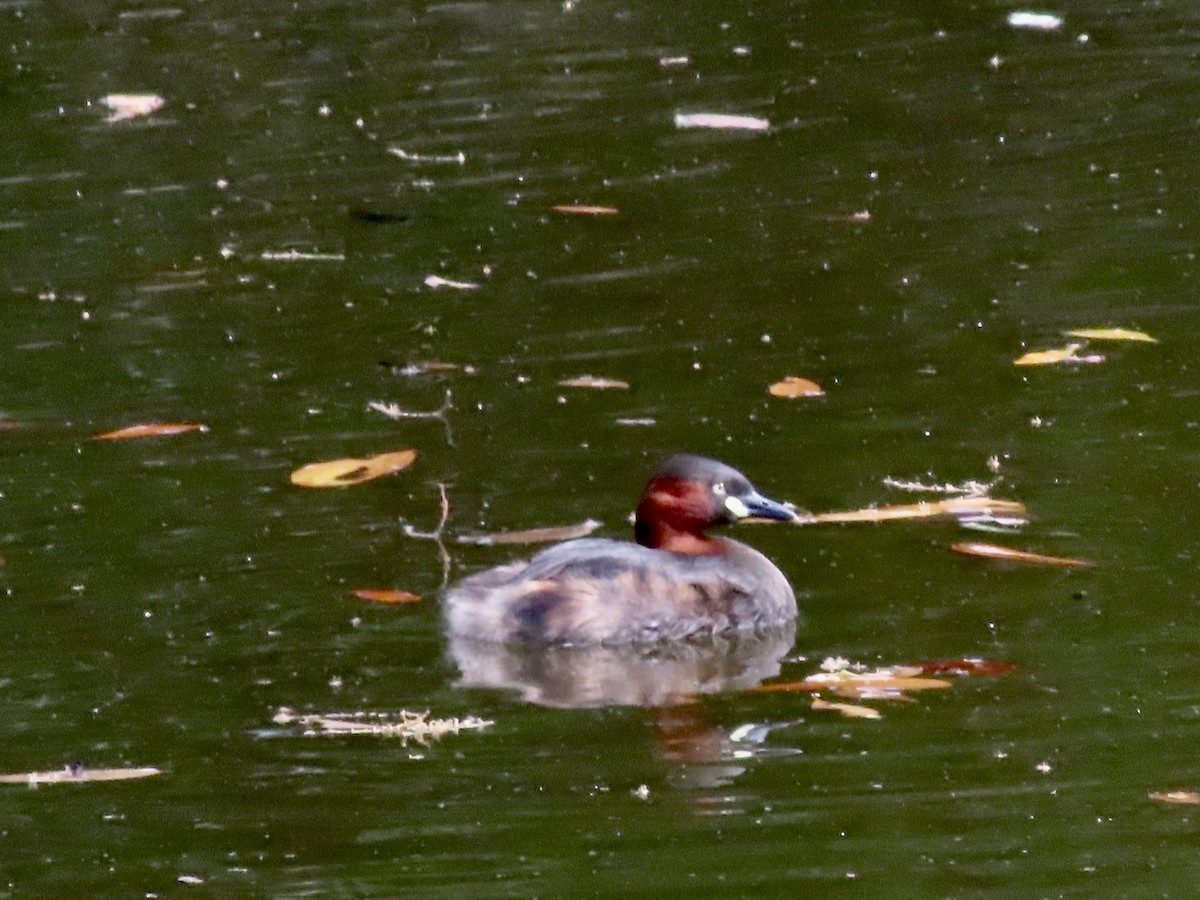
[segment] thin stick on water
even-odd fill
[[[409,538],[434,541],[438,547],[442,563],[442,570],[443,574],[441,586],[443,589],[448,584],[452,563],[452,559],[444,542],[444,530],[451,512],[451,506],[448,496],[446,483],[437,482],[440,500],[440,512],[438,524],[432,532],[417,531],[411,524],[401,521],[402,532]]]
[[[451,389],[447,389],[443,403],[438,409],[430,411],[413,411],[404,409],[395,403],[385,403],[377,401],[369,402],[368,407],[394,420],[405,419],[436,419],[442,422],[445,429],[447,444],[451,447],[455,446],[453,438],[452,427],[447,415],[453,408]]]
[[[870,508],[851,511],[821,513],[811,517],[812,524],[864,522],[878,522],[895,520],[943,517],[963,518],[981,516],[1024,520],[1028,518],[1027,510],[1021,502],[983,497],[959,497],[940,501]]]
[[[957,497],[933,502],[865,508],[859,510],[830,512],[802,515],[794,521],[799,525],[865,522],[871,523],[896,520],[942,517],[964,518],[985,517],[1000,519],[1028,520],[1026,507],[1018,501],[979,497]]]

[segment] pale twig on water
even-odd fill
[[[411,524],[405,522],[401,523],[402,530],[406,537],[417,539],[434,541],[438,547],[441,558],[443,571],[442,588],[448,583],[452,563],[452,559],[445,545],[444,532],[451,510],[445,483],[437,482],[440,499],[440,514],[438,524],[432,532],[417,531]]]
[[[442,406],[435,410],[429,411],[412,411],[401,408],[398,404],[373,401],[368,404],[369,408],[381,413],[394,420],[405,419],[436,419],[441,421],[445,428],[447,444],[453,448],[454,444],[451,424],[447,416],[448,412],[454,408],[452,402],[452,392],[447,389]]]

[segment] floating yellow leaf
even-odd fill
[[[619,209],[607,206],[593,205],[564,204],[551,206],[552,210],[561,214],[587,216],[609,216],[619,214]]]
[[[622,380],[590,375],[583,375],[577,377],[563,380],[558,382],[559,386],[566,387],[602,390],[611,389],[617,389],[626,390],[630,388],[630,384]]]
[[[878,710],[868,707],[843,703],[826,701],[818,697],[812,699],[811,709],[818,711],[834,711],[846,717],[855,718],[878,719],[882,718],[882,714]]]
[[[983,542],[960,542],[952,545],[951,549],[958,554],[1026,564],[1066,567],[1091,567],[1094,563],[1082,559],[1054,556],[1031,552]]]
[[[819,384],[808,379],[789,375],[782,380],[768,387],[768,393],[776,398],[792,399],[823,396],[825,392]]]
[[[290,477],[291,483],[299,487],[322,488],[351,486],[401,471],[413,463],[418,455],[416,450],[406,449],[400,451],[385,453],[363,459],[349,458],[308,464],[293,472]]]
[[[488,546],[506,544],[527,544],[569,540],[587,536],[603,524],[597,520],[589,519],[580,523],[566,526],[536,528],[532,529],[479,535],[463,535],[456,538],[458,543]]]
[[[208,432],[207,426],[196,423],[148,423],[130,426],[117,430],[95,435],[93,440],[123,440],[175,435],[193,432]]]
[[[1185,790],[1176,790],[1165,792],[1152,792],[1148,795],[1150,799],[1170,804],[1185,805],[1200,805],[1200,792]]]
[[[416,603],[421,601],[422,597],[418,594],[406,591],[393,589],[352,589],[351,594],[356,597],[363,600],[388,605],[399,605]]]
[[[1078,329],[1065,332],[1067,336],[1077,337],[1095,340],[1108,340],[1158,343],[1157,339],[1143,332],[1121,328],[1100,328],[1098,329]]]

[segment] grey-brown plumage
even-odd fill
[[[683,639],[690,636],[778,626],[795,618],[797,610],[793,589],[778,568],[761,553],[734,540],[706,536],[705,529],[749,516],[791,520],[796,512],[758,494],[741,473],[720,463],[694,456],[675,456],[666,462],[650,481],[638,509],[635,531],[639,544],[605,539],[582,539],[549,547],[526,562],[505,565],[473,575],[449,590],[444,603],[450,633],[474,640],[539,644],[621,644]]]

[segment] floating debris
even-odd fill
[[[939,484],[927,484],[914,480],[897,479],[886,475],[881,482],[886,486],[898,490],[909,492],[946,494],[970,497],[978,497],[986,495],[992,488],[994,484],[970,480],[965,481],[960,484],[947,483]]]
[[[1165,803],[1179,805],[1200,805],[1200,792],[1188,790],[1174,790],[1165,792],[1152,792],[1148,795],[1150,799]]]
[[[209,430],[206,425],[197,423],[144,423],[130,426],[92,436],[94,440],[113,441],[177,435],[196,432],[204,433]]]
[[[279,251],[265,250],[260,254],[260,258],[265,261],[282,261],[286,262],[297,261],[345,261],[345,255],[341,253],[305,252],[294,250]]]
[[[517,531],[501,532],[479,535],[461,535],[456,538],[457,543],[483,546],[542,543],[570,540],[587,536],[602,526],[602,522],[592,519],[588,519],[574,525],[546,527]]]
[[[104,120],[109,123],[120,122],[149,115],[164,107],[166,103],[165,98],[155,94],[111,94],[101,98],[100,102],[113,112]]]
[[[1029,519],[1025,506],[1021,502],[982,496],[966,496],[912,504],[871,507],[858,510],[802,514],[794,521],[798,525],[865,522],[872,523],[895,520],[940,517],[951,517],[961,522],[985,519],[1000,522],[1008,526],[1024,525]]]
[[[138,779],[162,774],[162,770],[156,767],[111,768],[94,769],[78,764],[74,764],[59,770],[8,774],[0,775],[0,783],[11,784],[26,784],[32,787],[43,784],[64,783],[73,783]]]
[[[273,718],[278,725],[302,725],[305,736],[353,736],[366,735],[397,738],[405,745],[409,739],[425,745],[448,734],[457,734],[462,731],[483,729],[496,723],[472,715],[461,718],[430,719],[430,712],[414,712],[402,710],[395,714],[372,712],[297,715],[291,708],[281,707]]]
[[[785,399],[794,399],[825,396],[825,392],[819,384],[808,379],[797,376],[790,375],[778,382],[769,386],[768,393],[773,397]]]
[[[463,151],[452,154],[425,154],[410,152],[398,147],[388,147],[387,152],[405,161],[419,163],[464,165],[468,159]]]
[[[352,589],[350,593],[358,599],[388,605],[404,605],[417,603],[422,600],[421,595],[406,591],[394,589]]]
[[[562,214],[584,216],[613,216],[619,214],[619,209],[614,207],[594,205],[553,205],[549,209]]]
[[[977,542],[960,542],[952,545],[951,549],[959,554],[1016,563],[1064,567],[1090,567],[1095,564],[1090,561],[1076,558],[1060,557],[1025,551],[994,544]]]
[[[680,129],[714,129],[733,130],[766,131],[770,128],[769,120],[746,115],[734,115],[714,113],[676,113],[674,117],[675,126]]]
[[[1061,363],[1096,364],[1104,362],[1105,356],[1096,354],[1081,356],[1076,352],[1083,346],[1077,343],[1072,343],[1065,347],[1049,350],[1028,352],[1015,360],[1013,365],[1020,366],[1049,365]]]
[[[852,718],[881,719],[883,714],[871,707],[836,702],[826,701],[818,697],[814,697],[811,702],[811,708],[815,711],[832,711],[837,712],[846,717]]]
[[[477,283],[447,279],[437,275],[429,275],[424,280],[424,284],[432,289],[447,288],[468,291],[476,290],[481,286]]]
[[[558,385],[564,387],[601,390],[608,390],[612,389],[625,390],[630,389],[630,383],[622,380],[590,375],[583,375],[559,381]]]
[[[326,488],[352,486],[396,473],[410,466],[418,458],[418,452],[412,448],[363,458],[346,458],[308,464],[291,473],[290,480],[293,485],[309,488]]]
[[[1014,11],[1007,14],[1006,21],[1012,27],[1043,31],[1051,31],[1059,29],[1064,23],[1063,18],[1055,14],[1046,12],[1020,11]]]
[[[1158,343],[1157,339],[1143,332],[1139,331],[1121,328],[1087,328],[1071,330],[1064,333],[1068,336],[1096,340],[1105,340]]]

